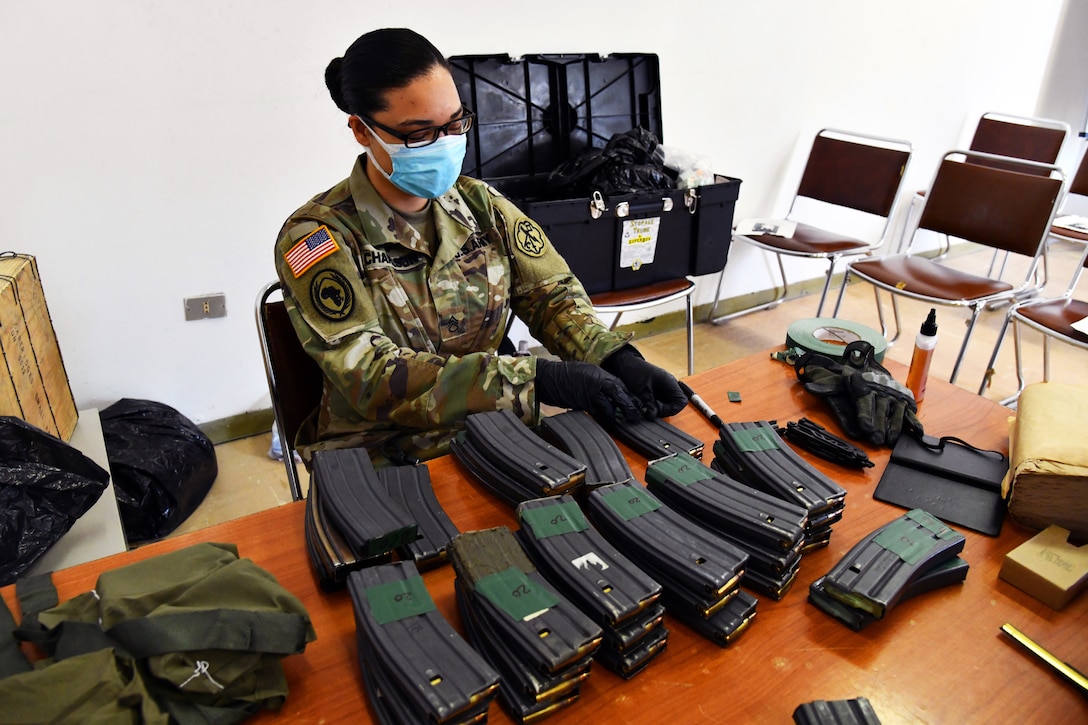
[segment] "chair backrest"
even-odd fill
[[[255,311],[272,405],[284,452],[284,461],[293,496],[297,501],[302,498],[301,487],[294,459],[295,437],[302,423],[319,405],[323,388],[323,375],[317,364],[304,350],[291,323],[282,299],[270,299],[281,287],[278,281],[269,284],[259,293]]]
[[[1004,160],[1024,168],[1023,172],[994,167],[990,162],[1001,159],[992,155],[966,151],[952,151],[945,155],[928,190],[918,227],[998,249],[1028,256],[1038,256],[1042,251],[1058,202],[1062,196],[1064,177],[1058,167],[1025,161]]]
[[[893,209],[911,153],[911,145],[907,142],[824,128],[816,136],[796,195],[888,218]]]
[[[1088,148],[1082,153],[1078,168],[1069,186],[1069,193],[1088,196]]]
[[[1069,132],[1069,126],[1064,122],[1050,119],[1014,116],[989,111],[980,118],[969,150],[1000,156],[1029,160],[1045,164],[1054,164],[1058,159]],[[1003,161],[980,157],[976,162],[998,168],[1011,168]],[[1047,173],[1022,169],[1022,173]]]

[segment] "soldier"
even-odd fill
[[[297,443],[305,456],[321,448],[366,447],[377,465],[407,457],[429,458],[443,453],[469,413],[511,408],[527,424],[537,423],[540,403],[629,418],[675,415],[687,401],[672,375],[646,362],[629,343],[630,334],[609,331],[595,315],[584,289],[536,223],[488,184],[459,175],[474,114],[461,103],[446,58],[425,38],[407,29],[383,29],[364,34],[326,68],[326,84],[362,149],[349,178],[310,200],[287,219],[277,241],[275,259],[289,315],[303,346],[325,373],[322,404],[301,429]],[[511,312],[523,320],[530,331],[558,360],[497,353]]]

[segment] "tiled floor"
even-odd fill
[[[190,531],[290,501],[283,463],[269,458],[270,433],[217,446],[219,474],[205,501],[175,533]],[[701,371],[784,343],[787,328],[793,321],[815,316],[816,298],[806,296],[782,302],[775,308],[746,315],[718,326],[698,324],[695,333],[695,369]],[[985,312],[976,330],[956,384],[974,392],[978,389],[1004,316],[1004,310]],[[949,307],[938,307],[939,341],[930,374],[948,380],[968,319],[967,311]],[[638,340],[638,347],[648,359],[678,375],[686,374],[686,347],[683,328]],[[929,308],[926,304],[910,300],[901,301],[901,314],[905,328],[901,340],[889,348],[886,357],[908,365],[910,361],[914,337]],[[839,316],[879,329],[871,286],[855,283],[848,288]],[[1067,285],[1081,249],[1071,244],[1055,243],[1050,252],[1049,281],[1044,294],[1060,294]],[[1052,346],[1051,380],[1084,384],[1085,353],[1057,343]],[[1016,393],[1016,382],[1011,332],[998,359],[987,397],[998,401]],[[1028,382],[1042,380],[1041,336],[1029,330],[1024,335],[1025,376]],[[957,256],[946,263],[958,268],[981,272],[989,266],[990,253],[975,251]],[[885,306],[888,318],[892,315],[885,295]],[[1012,267],[1005,278],[1014,279]]]

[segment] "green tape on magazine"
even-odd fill
[[[775,437],[770,429],[760,427],[753,429],[732,430],[731,434],[734,441],[740,450],[744,452],[754,452],[778,449],[780,447]]]
[[[519,513],[520,519],[529,526],[536,537],[541,539],[563,534],[583,531],[588,528],[587,522],[578,504],[573,499],[546,506],[522,509]]]
[[[657,510],[662,505],[646,489],[640,486],[633,486],[629,485],[622,488],[604,493],[603,498],[606,504],[618,515],[620,515],[626,522]]]
[[[514,619],[520,621],[526,621],[558,604],[559,600],[552,592],[532,580],[523,572],[516,568],[512,567],[503,571],[483,577],[476,585],[476,592],[482,595]]]
[[[647,468],[646,477],[647,482],[663,483],[667,479],[684,486],[688,486],[698,481],[714,478],[717,473],[686,453],[679,453],[671,456],[653,461]]]
[[[930,530],[923,525],[922,529],[918,529],[918,523],[909,518],[900,518],[889,524],[887,528],[875,537],[875,543],[896,554],[905,562],[912,565],[924,558],[928,553],[939,544],[940,540],[948,537]]]
[[[416,576],[402,581],[397,581],[376,585],[366,590],[367,601],[372,613],[380,625],[426,613],[435,609],[435,605],[426,588],[421,577]]]

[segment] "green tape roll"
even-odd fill
[[[876,361],[882,361],[887,348],[887,341],[879,332],[859,323],[837,318],[811,318],[795,322],[789,326],[786,337],[786,345],[790,348],[797,347],[801,349],[826,355],[840,360],[846,346],[852,342],[862,340],[869,342],[874,348]]]

